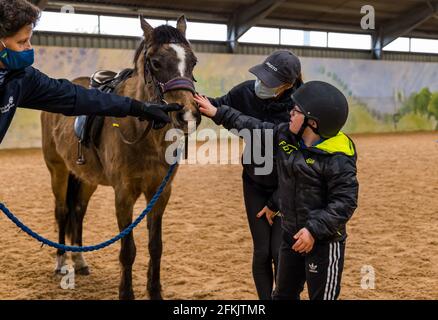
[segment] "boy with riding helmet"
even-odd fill
[[[344,260],[346,233],[346,224],[357,207],[358,183],[356,176],[356,164],[357,154],[352,140],[340,131],[348,117],[348,103],[344,95],[335,87],[325,82],[312,81],[305,84],[291,95],[295,106],[290,113],[290,122],[276,125],[247,116],[228,106],[213,107],[206,98],[199,96],[195,97],[202,113],[227,128],[273,130],[278,179],[278,188],[274,194],[282,215],[282,239],[280,249],[276,288],[273,295],[273,299],[299,299],[306,281],[310,299],[335,299],[339,297]]]
[[[273,212],[268,209],[267,205],[274,206],[271,198],[277,188],[278,183],[275,169],[269,174],[257,174],[257,168],[264,165],[253,160],[252,150],[259,150],[258,140],[251,137],[251,141],[246,141],[244,155],[249,161],[242,161],[243,168],[242,177],[244,199],[248,222],[253,240],[253,256],[252,269],[253,277],[259,299],[264,300],[271,299],[275,276],[278,264],[278,254],[281,238],[281,220],[273,216]],[[301,64],[297,56],[286,50],[278,50],[269,55],[263,62],[248,69],[257,79],[246,81],[233,88],[224,96],[215,99],[209,98],[214,107],[229,105],[248,116],[254,117],[262,121],[279,124],[288,120],[288,113],[291,107],[291,94],[302,85],[301,72]],[[266,214],[266,219],[261,217]]]

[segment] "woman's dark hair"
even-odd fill
[[[4,38],[9,37],[14,35],[22,28],[27,25],[31,24],[35,26],[40,17],[41,13],[40,9],[32,4],[24,0],[0,0],[0,38]]]
[[[294,84],[294,88],[295,90],[301,87],[304,83],[302,74],[300,73],[296,80]]]

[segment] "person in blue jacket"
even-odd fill
[[[22,107],[56,113],[61,113],[67,116],[86,115],[96,115],[120,117],[131,116],[139,117],[151,121],[155,121],[156,127],[171,121],[167,113],[182,110],[182,106],[175,104],[164,105],[150,104],[111,94],[106,94],[94,89],[89,90],[65,80],[54,80],[31,66],[34,62],[34,51],[31,44],[32,32],[40,16],[40,10],[35,6],[24,0],[0,0],[0,143],[1,143],[11,123],[17,108]]]

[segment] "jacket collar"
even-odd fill
[[[325,140],[321,142],[313,147],[308,149],[315,149],[329,154],[342,153],[348,156],[355,156],[355,148],[353,143],[350,138],[343,133],[344,132],[339,132],[336,136]]]

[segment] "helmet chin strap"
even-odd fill
[[[319,128],[315,128],[309,124],[310,117],[304,116],[304,120],[298,133],[297,134],[298,137],[301,138],[306,128],[309,127],[315,134],[320,135],[318,129]]]
[[[309,125],[308,122],[309,118],[305,116],[304,119],[304,120],[298,133],[297,134],[298,137],[301,138],[302,138],[302,136],[305,130]]]
[[[314,128],[313,126],[309,125],[309,126],[311,129],[315,134],[320,136],[320,134],[318,128]]]

